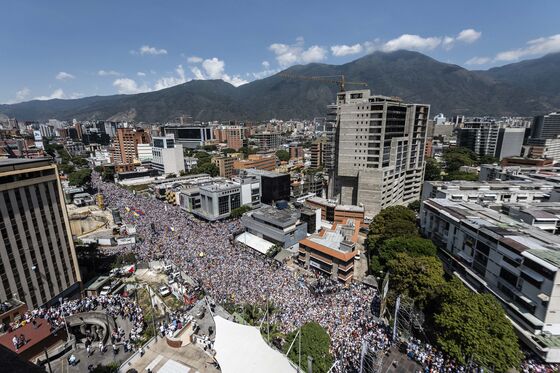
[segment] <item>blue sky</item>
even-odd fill
[[[389,51],[399,49],[417,50],[444,62],[454,63],[470,69],[484,69],[560,51],[560,0],[521,1],[516,0],[422,1],[402,1],[395,3],[356,0],[350,1],[310,0],[256,1],[96,0],[65,1],[51,0],[5,0],[0,6],[2,17],[0,36],[0,103],[11,103],[34,99],[65,98],[151,91],[182,83],[189,80],[220,78],[237,85],[272,74],[291,65],[312,62],[339,64],[351,61],[375,50]]]

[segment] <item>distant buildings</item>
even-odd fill
[[[289,145],[289,149],[290,159],[291,160],[303,159],[304,155],[303,148],[302,146],[296,143],[293,143]]]
[[[522,127],[514,127],[502,125],[494,120],[486,118],[467,118],[457,130],[457,145],[471,150],[479,156],[486,156],[495,157],[499,160],[506,157],[516,156],[520,155],[525,136],[526,128]]]
[[[68,297],[79,292],[81,280],[62,191],[56,166],[47,159],[9,159],[0,161],[0,178],[2,182],[0,189],[0,254],[2,258],[0,262],[0,302],[15,298],[25,302],[30,309],[55,303],[62,297]]]
[[[279,148],[282,143],[282,138],[280,133],[266,131],[254,134],[252,137],[256,142],[260,150],[264,151],[271,150],[275,150]]]
[[[424,169],[424,154],[427,124],[429,115],[429,105],[408,104],[397,98],[371,95],[369,90],[357,90],[337,93],[337,124],[334,181],[334,188],[328,197],[346,205],[362,205],[368,214],[374,215],[384,208],[394,205],[407,204],[419,198]]]
[[[325,157],[327,156],[327,152],[330,151],[330,145],[327,138],[323,137],[316,140],[312,142],[310,150],[311,156],[311,162],[310,167],[316,169],[325,166]]]
[[[175,174],[177,177],[181,172],[185,171],[185,166],[183,156],[183,145],[175,143],[174,135],[167,135],[164,137],[154,137],[152,149],[152,167],[166,175],[169,174]]]
[[[216,140],[221,143],[226,143],[228,148],[236,150],[236,151],[240,149],[244,146],[245,134],[245,128],[242,126],[220,126],[214,130]]]
[[[560,135],[560,112],[554,112],[547,115],[536,116],[533,121],[531,128],[530,137],[534,139],[557,139]]]

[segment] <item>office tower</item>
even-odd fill
[[[214,140],[213,128],[206,124],[188,124],[168,123],[163,128],[164,135],[173,134],[176,142],[176,143],[181,144],[184,148],[193,149],[203,146],[209,141]]]
[[[468,119],[463,123],[462,127],[457,129],[457,142],[458,146],[470,149],[479,156],[495,156],[499,129],[499,125],[493,121],[482,118],[471,118],[473,119]]]
[[[495,156],[498,160],[502,160],[504,158],[520,155],[523,144],[526,128],[506,127],[499,129],[496,147]]]
[[[554,139],[560,136],[560,112],[555,112],[547,115],[535,116],[531,127],[530,138],[549,139]]]
[[[24,302],[31,308],[56,302],[62,297],[67,297],[80,290],[80,274],[59,178],[56,166],[48,159],[9,159],[0,161],[0,275],[0,300],[16,298]]]
[[[290,198],[290,175],[286,174],[262,170],[256,169],[247,169],[242,172],[241,176],[244,177],[248,176],[251,177],[255,177],[259,179],[261,187],[261,202],[265,204],[272,205],[276,202],[281,201],[288,201]]]
[[[169,174],[174,174],[177,176],[183,171],[185,171],[185,168],[183,156],[183,148],[181,144],[176,144],[173,135],[168,135],[164,137],[154,137],[152,148],[152,167],[166,175]]]
[[[398,204],[407,204],[419,198],[422,183],[424,166],[424,151],[430,105],[408,104],[398,98],[375,95],[371,95],[369,90],[357,90],[337,93],[337,111],[335,144],[334,183],[330,198],[337,200],[340,204],[351,205],[363,205],[368,215],[377,214],[381,209]]]

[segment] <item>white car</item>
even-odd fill
[[[107,285],[108,286],[103,286],[100,293],[101,296],[105,296],[109,294],[111,290],[111,286]]]
[[[170,294],[170,291],[168,287],[164,285],[159,287],[159,291],[160,295],[165,297],[166,296]]]

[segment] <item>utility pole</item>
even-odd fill
[[[46,346],[44,349],[46,357],[49,370],[50,373],[52,373],[52,370],[48,354]]]
[[[308,355],[308,370],[307,368],[308,372],[306,373],[312,373],[312,367],[313,361],[313,357]]]

